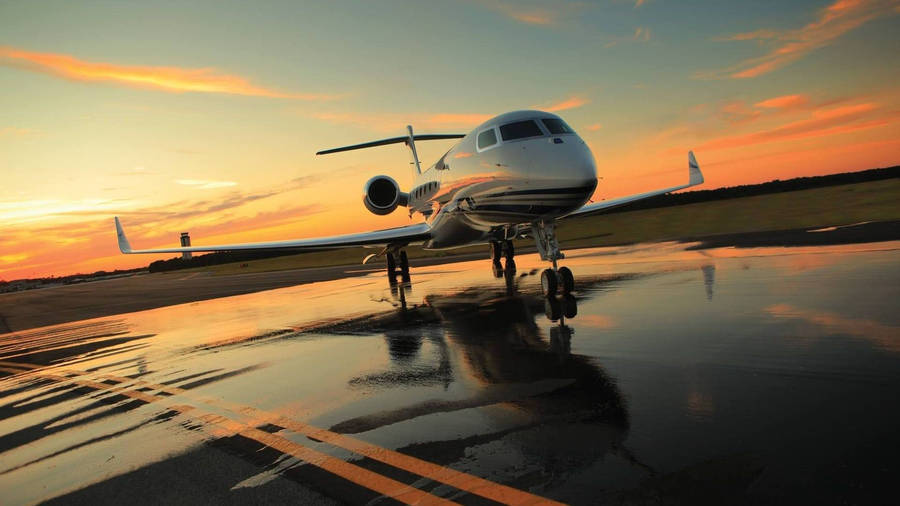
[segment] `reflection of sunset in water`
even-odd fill
[[[820,328],[826,333],[848,335],[868,342],[883,350],[895,353],[900,353],[900,326],[888,325],[872,320],[867,319],[847,318],[839,314],[820,311],[806,310],[787,304],[777,304],[765,308],[766,312],[778,318],[799,320]]]

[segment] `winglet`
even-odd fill
[[[696,159],[693,153],[693,151],[689,151],[688,155],[689,167],[689,185],[691,186],[698,185],[704,182],[704,177],[700,169]]]
[[[131,247],[122,227],[122,226],[118,217],[114,217],[119,249],[121,253],[126,254],[131,253],[132,251]]]

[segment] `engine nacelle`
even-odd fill
[[[406,206],[408,203],[409,195],[400,191],[399,186],[395,180],[388,176],[381,175],[373,177],[367,181],[364,187],[364,193],[363,200],[366,207],[369,211],[377,215],[385,215],[391,213],[399,206]]]

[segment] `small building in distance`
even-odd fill
[[[190,247],[191,243],[190,239],[189,232],[182,232],[180,237],[181,247]],[[192,258],[192,254],[189,252],[182,252],[182,258],[187,260]]]

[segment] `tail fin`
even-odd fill
[[[421,173],[421,169],[415,145],[415,137],[413,131],[412,125],[407,125],[408,139],[406,142],[407,147],[410,149],[411,153],[412,161],[415,171],[413,178]]]

